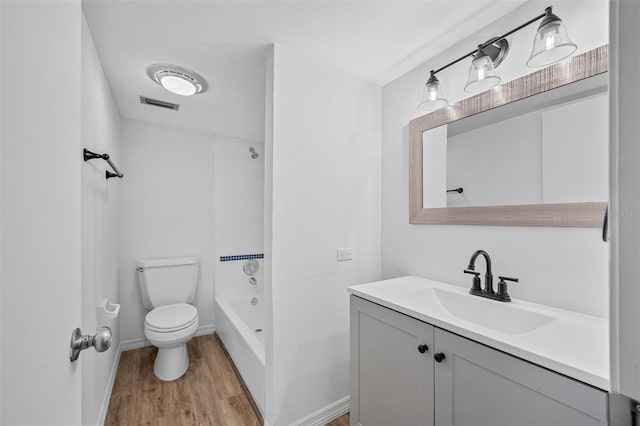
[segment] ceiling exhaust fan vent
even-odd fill
[[[180,106],[179,104],[172,103],[154,99],[143,96],[140,96],[140,103],[153,106],[169,109],[173,110],[178,111]]]

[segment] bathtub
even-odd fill
[[[241,299],[233,299],[228,301],[223,298],[216,298],[215,302],[216,308],[216,331],[228,352],[264,418],[265,347],[264,342],[264,307],[262,301],[258,299],[258,304],[254,306],[250,305],[252,297],[245,297]]]

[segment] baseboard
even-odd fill
[[[130,339],[121,341],[121,344],[120,344],[122,352],[137,349],[151,345],[145,337],[141,337],[139,338]]]
[[[209,334],[213,334],[216,330],[215,325],[211,324],[212,325],[207,325],[199,326],[196,332],[195,336],[200,336]]]
[[[121,349],[123,352],[126,351],[151,346],[151,343],[144,337],[137,338],[125,340],[121,342]],[[208,334],[213,334],[215,331],[215,325],[211,324],[207,325],[203,325],[199,326],[196,332],[195,336],[200,336]]]
[[[347,396],[293,423],[291,426],[324,426],[339,417],[349,412],[350,404],[350,397]]]
[[[120,343],[117,348],[117,352],[109,375],[107,383],[107,387],[99,413],[97,421],[97,426],[103,426],[105,422],[112,392],[122,351],[122,346]]]

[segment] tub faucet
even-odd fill
[[[478,250],[473,253],[468,266],[464,273],[474,274],[474,281],[470,293],[476,295],[485,296],[494,294],[493,285],[493,279],[490,256],[485,250]],[[486,262],[485,285],[483,290],[480,286],[479,273],[475,271],[475,262],[479,255],[483,256]]]

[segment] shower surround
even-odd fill
[[[229,354],[259,409],[264,417],[265,357],[265,316],[263,268],[264,264],[264,147],[262,143],[216,136],[215,169],[215,245],[216,249],[215,282],[215,317],[216,331]]]

